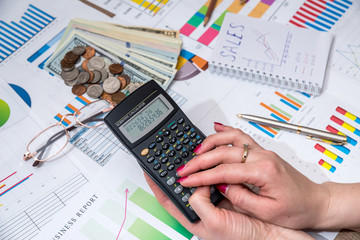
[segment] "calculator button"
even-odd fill
[[[184,151],[186,152],[183,152],[181,156],[184,158],[187,158],[189,156],[189,152],[188,151]]]
[[[169,158],[165,156],[166,157],[161,158],[161,163],[166,164],[164,163],[168,162]]]
[[[175,130],[179,127],[178,126],[177,124],[173,124],[170,128],[171,130]]]
[[[156,156],[160,156],[162,154],[162,150],[159,149],[155,151],[154,155]]]
[[[156,145],[156,144],[157,143],[153,142],[149,144],[148,148],[150,149],[154,149]]]
[[[186,125],[183,129],[185,131],[189,131],[191,129],[190,125]]]
[[[187,203],[190,197],[190,194],[188,193],[182,197],[182,201],[186,203],[186,201]]]
[[[148,163],[152,163],[155,159],[155,157],[153,156],[149,156],[151,157],[148,157],[147,161]]]
[[[142,156],[146,156],[149,152],[149,150],[150,149],[146,148],[142,150],[141,153]]]
[[[191,141],[190,140],[189,138],[185,138],[183,141],[183,144],[187,144]]]
[[[176,135],[177,137],[181,137],[185,134],[184,133],[183,131],[179,131]]]
[[[196,142],[197,145],[201,144],[203,140],[202,139],[198,139]]]
[[[182,162],[182,158],[180,157],[179,157],[175,159],[174,162],[176,164],[180,164]]]
[[[194,187],[190,189],[190,192],[193,194],[195,192],[196,188],[194,188]]]
[[[169,136],[170,135],[170,131],[169,130],[165,130],[167,131],[164,131],[163,135],[165,136]]]
[[[196,147],[195,145],[191,145],[189,148],[189,151],[193,151]]]
[[[170,177],[172,178],[168,179],[166,183],[169,185],[173,185],[176,181],[175,177]]]
[[[162,164],[158,163],[154,165],[153,169],[155,170],[159,170],[161,166],[161,165]]]
[[[174,137],[172,137],[169,141],[169,143],[174,144],[175,143],[177,139]]]
[[[170,171],[172,171],[175,167],[175,165],[173,164],[169,164],[171,165],[168,165],[167,169]]]
[[[211,194],[215,192],[215,187],[213,186],[211,186],[210,191]]]
[[[180,151],[183,147],[183,145],[181,144],[177,144],[179,145],[176,145],[175,149],[178,151]]]
[[[169,157],[171,157],[175,156],[176,153],[175,150],[171,150],[168,154]]]
[[[162,136],[158,136],[155,141],[158,143],[162,142],[164,139]]]
[[[190,138],[194,138],[198,135],[197,134],[196,132],[192,132],[190,135]]]
[[[163,150],[167,150],[170,146],[170,144],[169,143],[165,143],[162,147]]]
[[[182,116],[180,119],[178,119],[177,123],[179,124],[183,124],[185,120]]]
[[[164,170],[159,174],[161,178],[162,177],[165,177],[166,176],[168,172],[165,170]]]
[[[191,211],[194,211],[192,207],[190,205],[189,208]]]
[[[180,185],[174,189],[174,191],[176,194],[180,194],[183,190],[183,186],[181,185]]]

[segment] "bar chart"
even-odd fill
[[[0,19],[0,63],[13,54],[30,40],[44,29],[56,19],[51,15],[37,7],[31,4],[29,4],[26,10],[23,14],[18,21],[14,21],[6,22]]]
[[[178,62],[176,68],[178,71],[174,79],[175,80],[186,80],[196,76],[197,75],[208,68],[208,61],[184,49],[182,49],[178,58]]]

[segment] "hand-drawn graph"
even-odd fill
[[[252,30],[257,36],[256,42],[263,46],[265,50],[264,51],[265,55],[267,56],[269,60],[278,61],[279,58],[278,57],[276,53],[271,47],[271,46],[267,40],[266,36],[270,34],[269,32],[265,33],[261,33],[259,30],[253,29]]]

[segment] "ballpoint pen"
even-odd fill
[[[252,115],[244,114],[237,114],[238,117],[241,118],[257,123],[268,126],[287,130],[297,132],[295,133],[307,135],[308,138],[321,141],[327,142],[331,144],[342,145],[346,143],[347,139],[348,138],[344,135],[340,135],[320,130],[316,129],[289,123],[285,122],[282,122],[270,119]]]

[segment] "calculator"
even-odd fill
[[[197,222],[199,218],[192,208],[188,201],[195,188],[190,188],[184,187],[177,182],[178,176],[175,170],[180,166],[187,163],[195,156],[194,149],[204,140],[205,136],[189,119],[171,97],[153,80],[151,80],[137,89],[116,106],[104,119],[105,123],[115,135],[134,156],[142,168],[172,201],[187,218],[191,222]],[[222,194],[211,185],[211,202],[215,205],[223,199]]]

